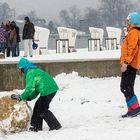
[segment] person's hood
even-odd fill
[[[29,69],[33,69],[37,68],[37,66],[28,60],[24,58],[21,58],[18,63],[18,67],[19,69],[23,69],[24,70],[24,74],[26,74]]]

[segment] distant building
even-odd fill
[[[31,20],[35,25],[43,27],[46,27],[46,20],[44,19],[32,19],[31,17]]]

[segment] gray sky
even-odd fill
[[[89,6],[93,7],[97,7],[98,3],[99,0],[0,0],[0,2],[5,2],[9,4],[11,8],[15,8],[17,13],[21,14],[24,13],[26,14],[27,13],[31,11],[31,10],[35,10],[36,11],[38,16],[42,18],[50,19],[54,19],[58,17],[58,13],[63,9],[68,8],[74,5],[77,5],[79,9],[83,10],[85,7],[89,7]]]

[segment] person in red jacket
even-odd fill
[[[128,33],[125,38],[122,44],[121,49],[121,56],[120,60],[122,76],[121,74],[121,83],[120,85],[121,91],[124,95],[126,99],[126,103],[128,108],[128,110],[126,114],[122,115],[122,117],[133,117],[138,115],[139,113],[140,115],[140,108],[139,103],[137,97],[134,92],[134,86],[136,75],[137,70],[140,68],[140,14],[136,12],[132,13],[130,13],[127,18],[128,29]]]

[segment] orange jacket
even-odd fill
[[[137,30],[136,27],[132,26],[128,27],[128,33],[122,44],[121,49],[121,53],[120,64],[123,64],[125,60],[128,64],[129,66],[130,64],[133,68],[138,69],[140,68],[140,28],[137,27]]]

